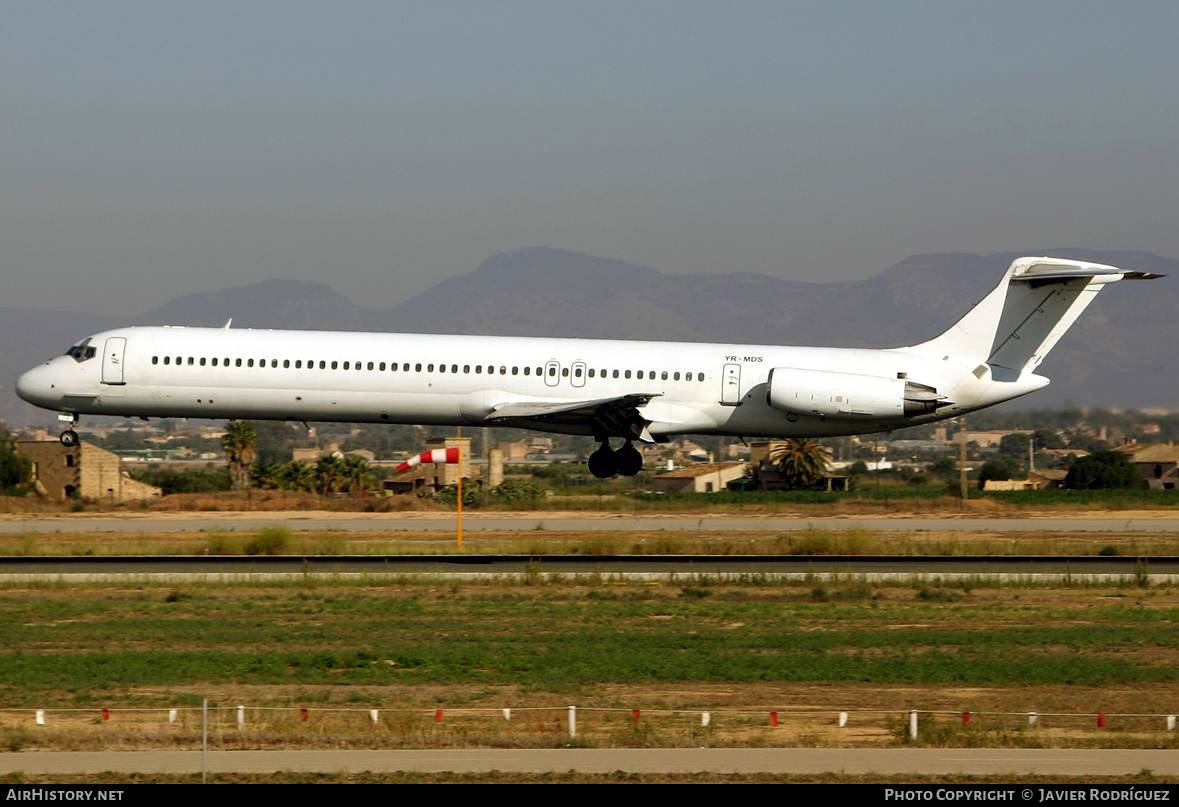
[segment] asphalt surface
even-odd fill
[[[612,574],[635,576],[768,574],[773,575],[839,574],[878,575],[954,575],[1001,576],[1062,575],[1119,577],[1179,575],[1179,557],[1027,556],[859,556],[739,555],[542,555],[469,555],[281,556],[0,556],[0,575],[92,576],[97,575],[206,575],[325,574],[329,575],[408,574],[516,575],[535,573]]]
[[[1172,750],[1122,749],[821,749],[771,748],[749,749],[704,748],[698,749],[549,749],[209,751],[206,770],[213,773],[336,772],[550,772],[610,773],[617,771],[640,773],[688,773],[692,772],[810,774],[831,772],[853,774],[923,774],[936,775],[1033,774],[1067,776],[1130,776],[1147,769],[1160,776],[1179,776],[1179,754]],[[200,750],[119,752],[24,752],[0,754],[0,775],[18,772],[45,774],[92,774],[106,771],[150,773],[200,773],[202,762]]]

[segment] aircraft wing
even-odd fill
[[[620,396],[593,400],[565,402],[516,402],[499,405],[485,418],[486,423],[524,428],[533,428],[557,425],[593,427],[595,436],[613,436],[637,439],[652,440],[645,430],[651,421],[643,416],[638,410],[663,393],[633,393]]]

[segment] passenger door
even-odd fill
[[[126,338],[120,337],[109,337],[105,343],[102,361],[101,379],[102,383],[112,385],[121,385],[125,384],[123,367]]]

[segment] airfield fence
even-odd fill
[[[117,707],[22,709],[0,707],[0,729],[21,731],[21,745],[38,743],[37,731],[100,733],[118,726],[126,740],[134,733],[145,741],[171,734],[173,742],[200,729],[222,745],[253,741],[276,746],[291,740],[301,744],[332,738],[350,744],[454,746],[466,743],[520,746],[558,744],[674,746],[688,741],[767,746],[798,744],[829,745],[868,745],[886,743],[945,744],[959,742],[982,745],[1002,734],[1005,744],[1062,744],[1094,741],[1094,732],[1103,732],[1109,744],[1149,742],[1175,744],[1176,715],[1163,713],[1033,712],[902,709],[683,709],[557,706],[395,708],[352,706],[209,706],[206,710],[198,706],[143,708]],[[8,740],[9,750],[21,750]]]

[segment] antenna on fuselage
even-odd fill
[[[224,329],[229,329],[231,326],[232,322],[232,318],[231,316],[222,327]]]

